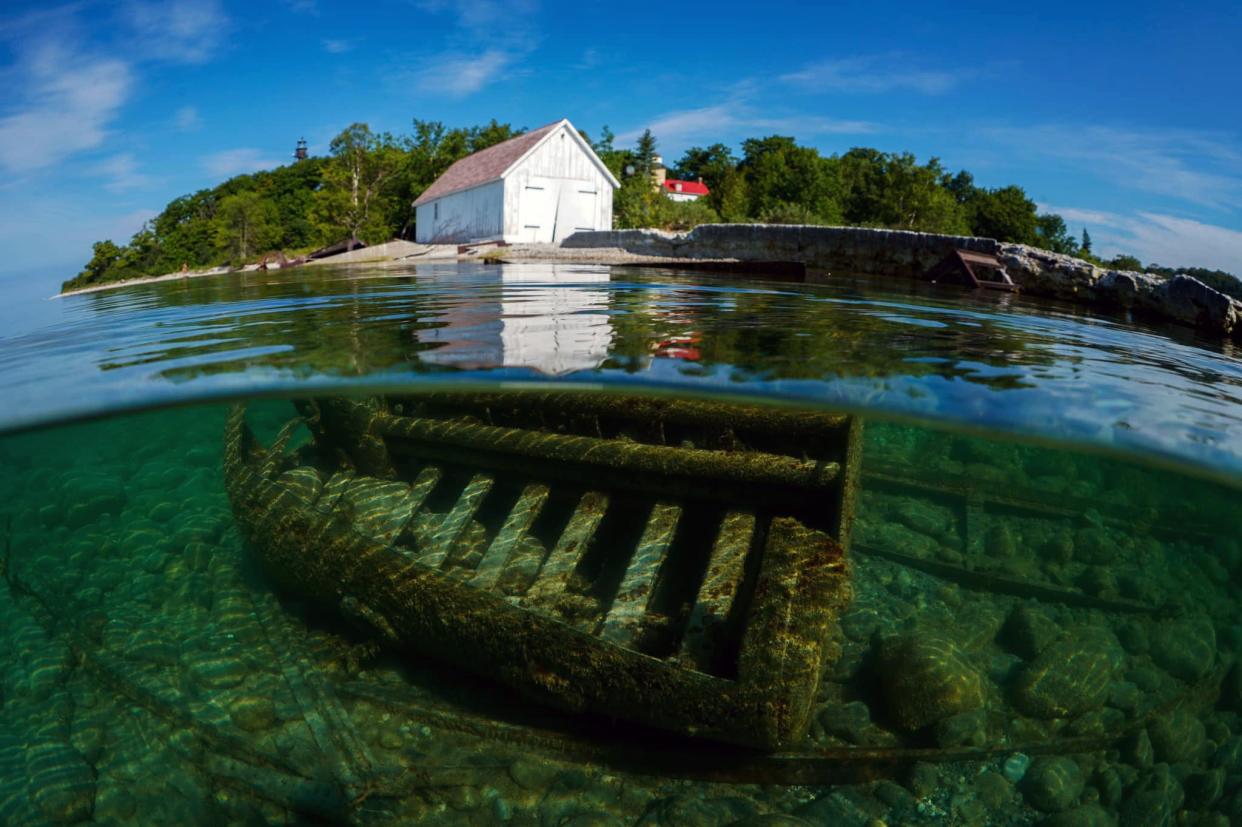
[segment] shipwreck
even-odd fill
[[[383,640],[487,677],[542,703],[682,734],[775,751],[795,746],[804,738],[823,668],[832,656],[829,629],[850,599],[849,540],[858,470],[860,422],[854,417],[717,401],[693,401],[575,392],[524,392],[307,399],[269,447],[260,446],[239,406],[228,420],[225,459],[226,485],[241,531],[263,568],[281,586],[370,627]],[[303,425],[311,436],[294,449],[290,442]]]

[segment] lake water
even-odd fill
[[[1225,824],[1242,819],[1242,607],[1234,596],[1242,567],[1237,521],[1242,464],[1242,365],[1230,345],[1198,340],[1185,329],[1135,326],[1068,305],[838,277],[816,286],[619,268],[535,264],[252,274],[129,287],[8,309],[0,342],[0,546],[5,574],[0,609],[0,824],[512,823],[517,824]],[[682,668],[721,540],[743,523],[753,561],[793,522],[809,547],[849,537],[849,556],[819,617],[805,724],[774,752],[738,745],[727,711],[689,727],[676,707],[643,709],[653,662]],[[350,562],[406,556],[469,585],[493,563],[495,639],[449,622],[467,593],[449,589],[439,616]],[[771,643],[748,662],[747,611],[762,615],[762,569],[725,619],[743,648],[686,678],[711,704],[751,670],[771,692],[798,682],[770,676],[798,658]],[[613,686],[551,681],[560,661],[520,624],[622,643]],[[527,598],[544,591],[574,531],[586,539],[557,584],[568,596],[554,605]],[[853,534],[806,490],[823,482],[827,504],[852,476]],[[380,460],[344,410],[387,421]],[[234,450],[242,418],[258,440],[245,463]],[[651,599],[632,600],[642,560],[651,559]],[[682,455],[703,457],[703,472],[669,471]],[[625,637],[634,606],[644,609],[642,634]],[[513,460],[519,430],[532,448]]]

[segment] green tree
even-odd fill
[[[1037,238],[1035,244],[1044,249],[1067,255],[1075,255],[1078,251],[1077,241],[1070,235],[1064,219],[1058,214],[1050,213],[1037,216],[1036,234]]]
[[[748,200],[747,215],[754,217],[786,210],[788,204],[802,208],[801,214],[815,216],[820,223],[840,223],[841,209],[834,195],[837,188],[836,164],[830,159],[825,159],[813,148],[798,146],[792,137],[774,135],[760,139],[752,139],[742,142],[743,158],[737,167],[745,177]]]
[[[873,149],[854,148],[839,159],[841,194],[845,220],[850,223],[938,233],[959,233],[967,231],[960,206],[951,192],[941,185],[946,175],[937,158],[933,158],[925,165],[919,165],[912,153],[883,153]]]
[[[401,166],[402,153],[393,137],[387,133],[374,134],[366,123],[353,123],[330,142],[331,158],[323,171],[323,187],[316,195],[314,208],[322,240],[337,240],[342,236],[374,243],[390,239],[394,228],[389,222],[392,211],[391,199],[393,194],[389,185]]]
[[[1119,254],[1109,261],[1105,265],[1115,270],[1136,271],[1142,271],[1143,267],[1142,263],[1138,258],[1131,255]]]
[[[1086,255],[1091,255],[1092,251],[1092,244],[1090,236],[1086,228],[1084,226],[1082,233],[1082,238],[1080,246],[1081,252]]]
[[[257,192],[249,191],[225,197],[220,203],[216,213],[214,225],[215,239],[217,246],[222,249],[230,262],[240,264],[248,261],[259,253],[269,249],[280,239],[279,213],[273,203],[263,198]]]
[[[650,129],[646,129],[636,142],[635,157],[636,174],[648,179],[652,176],[655,166],[657,154],[657,142]]]
[[[85,266],[70,283],[75,287],[80,287],[104,281],[110,269],[114,267],[123,250],[110,240],[94,242],[92,249],[93,253],[92,257]]]
[[[979,190],[969,204],[973,212],[971,229],[975,235],[995,239],[999,241],[1032,244],[1039,243],[1037,209],[1035,203],[1027,197],[1024,190],[1017,186],[1008,186],[999,189]]]

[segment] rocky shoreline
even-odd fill
[[[679,259],[758,260],[801,261],[813,270],[918,279],[956,248],[999,257],[1013,281],[1028,295],[1060,299],[1113,310],[1128,311],[1154,319],[1190,325],[1206,335],[1242,340],[1242,303],[1184,274],[1167,279],[1148,273],[1110,270],[1073,257],[1019,244],[1000,243],[992,239],[867,228],[784,225],[731,224],[701,226],[682,234],[648,229],[580,232],[566,239],[561,250],[595,254],[586,260],[603,263],[623,263],[608,258],[613,253],[672,261]],[[505,255],[506,260],[527,257],[515,247],[516,256]]]

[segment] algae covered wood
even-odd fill
[[[252,553],[280,586],[371,625],[382,638],[506,684],[535,699],[567,709],[765,749],[788,749],[801,741],[829,650],[829,631],[852,594],[846,553],[857,468],[857,423],[846,417],[791,412],[730,403],[665,401],[565,392],[554,394],[429,394],[421,397],[311,400],[298,405],[313,440],[294,452],[264,450],[253,436],[239,407],[230,417],[226,443],[226,480],[234,511]],[[792,446],[782,426],[796,433]]]

